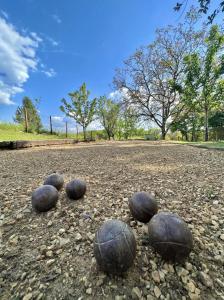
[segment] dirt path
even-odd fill
[[[0,152],[0,197],[2,233],[2,239],[0,251],[0,299],[84,299],[174,299],[224,299],[224,240],[224,152],[206,150],[186,146],[163,143],[137,142],[111,143],[99,145],[71,146],[63,149],[56,147]],[[188,222],[194,237],[194,249],[186,263],[181,265],[175,265],[163,262],[146,243],[143,238],[148,228],[130,218],[128,206],[128,199],[133,193],[141,190],[154,192],[158,201],[160,209],[177,213]],[[134,265],[123,278],[109,277],[98,271],[93,255],[92,243],[96,229],[108,218],[118,218],[130,224],[137,238],[137,256]],[[84,199],[74,202],[68,200],[62,190],[57,208],[44,214],[37,214],[32,211],[30,198],[33,190],[41,184],[46,176],[55,171],[62,173],[66,182],[74,178],[86,179],[88,191]]]

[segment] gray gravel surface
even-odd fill
[[[0,299],[80,299],[113,299],[117,300],[128,299],[224,299],[224,204],[224,152],[214,151],[167,143],[154,142],[113,142],[108,143],[32,149],[0,152],[0,203],[1,211],[0,220],[1,224],[0,267]],[[175,264],[163,261],[149,246],[147,240],[147,226],[132,220],[128,207],[128,198],[136,191],[144,191],[154,193],[159,205],[159,210],[177,213],[188,223],[194,238],[194,248],[188,259],[183,264]],[[137,256],[133,267],[122,277],[107,276],[98,269],[93,254],[93,241],[95,232],[104,221],[112,218],[117,218],[128,223],[134,232],[137,240]],[[84,198],[77,201],[69,201],[62,189],[57,207],[46,213],[38,214],[31,209],[31,192],[42,184],[46,176],[54,172],[62,173],[66,182],[78,178],[86,181],[88,189]]]

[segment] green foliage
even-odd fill
[[[109,99],[104,96],[102,96],[98,99],[97,104],[97,114],[99,118],[101,124],[104,128],[108,136],[108,139],[112,138],[110,137],[114,138],[116,132],[118,119],[119,111],[120,107],[118,106],[120,105]]]
[[[120,116],[118,121],[117,132],[118,138],[121,139],[123,138],[127,140],[129,138],[135,134],[136,127],[137,125],[138,117],[136,114],[136,113],[133,108],[129,107],[124,108],[126,109],[121,110]]]
[[[65,113],[68,117],[71,117],[75,119],[78,124],[82,126],[84,135],[84,139],[86,139],[86,129],[89,124],[93,121],[93,118],[95,113],[96,103],[96,99],[90,100],[89,99],[90,91],[86,90],[86,85],[87,84],[83,83],[79,90],[72,92],[68,94],[71,100],[70,104],[69,102],[68,102],[64,99],[61,100],[63,104],[63,105],[60,106],[61,111]]]
[[[215,111],[209,119],[209,125],[212,129],[213,139],[218,140],[224,139],[224,111]]]
[[[146,140],[155,140],[153,141],[158,140],[160,139],[160,132],[159,128],[150,128],[147,132],[144,137]]]
[[[216,111],[209,119],[209,125],[213,128],[224,128],[224,111]]]
[[[188,111],[195,114],[201,110],[204,116],[205,140],[208,141],[208,122],[209,116],[212,111],[220,106],[224,96],[224,83],[222,78],[223,68],[223,60],[222,48],[224,44],[224,35],[217,25],[212,26],[206,39],[205,38],[204,52],[195,52],[185,57],[186,75],[186,79],[184,83],[182,98],[185,105]]]
[[[40,131],[42,127],[41,120],[36,107],[38,100],[35,100],[36,103],[34,104],[32,100],[28,97],[24,97],[22,103],[22,105],[18,107],[15,114],[14,121],[22,125],[25,131],[26,128],[25,115],[27,115],[27,131],[30,132],[40,132]]]

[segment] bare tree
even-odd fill
[[[157,30],[155,42],[148,46],[142,47],[135,52],[131,57],[124,62],[124,68],[116,70],[116,74],[114,80],[115,87],[124,94],[124,101],[135,108],[139,116],[145,120],[153,120],[161,130],[162,139],[164,139],[170,127],[182,109],[181,101],[181,84],[184,74],[184,57],[200,45],[203,35],[202,31],[198,32],[194,30],[195,16],[192,12],[188,15],[187,20],[184,24],[180,24],[176,27],[170,26],[164,29]]]

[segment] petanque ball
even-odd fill
[[[151,245],[155,250],[157,252],[166,260],[180,261],[184,259],[188,256],[191,251],[193,247],[193,240],[191,232],[187,225],[180,217],[175,214],[170,213],[166,212],[162,212],[155,215],[150,221],[148,225],[149,240]]]
[[[136,254],[136,243],[134,235],[130,227],[125,223],[121,221],[117,220],[108,220],[100,227],[96,233],[95,237],[94,246],[94,255],[99,266],[101,270],[107,273],[116,274],[121,274],[126,271],[131,267],[134,261]]]
[[[149,193],[145,192],[136,192],[129,200],[129,206],[132,216],[137,220],[144,223],[148,223],[153,216],[157,213],[158,209],[157,203],[153,195]]]
[[[54,186],[50,185],[44,185],[40,187],[33,191],[32,196],[32,206],[36,211],[41,212],[45,212],[49,210],[55,206],[59,198],[58,191]]]
[[[71,199],[76,200],[84,196],[84,195],[86,191],[86,183],[84,181],[77,179],[69,182],[66,186],[66,192],[67,196]]]
[[[54,173],[54,174],[49,175],[44,182],[44,185],[50,185],[54,186],[59,192],[62,189],[64,182],[63,176],[59,174]]]

